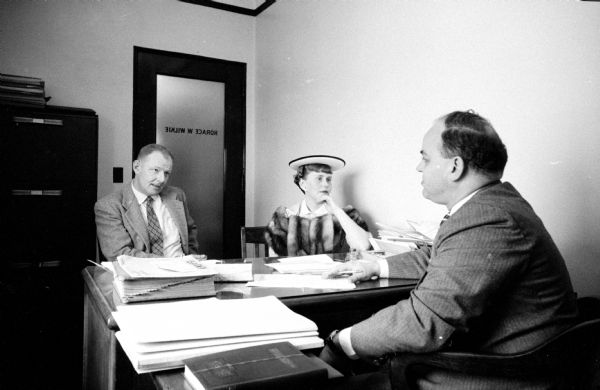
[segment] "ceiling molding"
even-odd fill
[[[248,8],[222,3],[212,0],[179,0],[181,1],[202,6],[214,8],[222,10],[250,16],[257,16],[263,11],[277,1],[275,0],[266,0],[259,6],[255,9]]]

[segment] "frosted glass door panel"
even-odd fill
[[[182,188],[186,193],[190,207],[190,211],[197,225],[201,252],[217,258],[222,256],[223,232],[224,145],[224,115],[225,83],[161,75],[157,75],[156,142],[165,146],[172,152],[175,158],[170,184]]]

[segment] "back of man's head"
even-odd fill
[[[442,133],[442,148],[441,152],[444,157],[460,156],[468,168],[491,179],[501,179],[507,160],[507,150],[496,131],[488,120],[470,110],[468,111],[455,111],[441,118],[446,128]]]

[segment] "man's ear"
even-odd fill
[[[466,166],[464,161],[461,157],[457,156],[456,156],[452,158],[449,175],[450,180],[455,181],[456,181],[463,177],[463,176],[466,172]]]
[[[136,160],[138,159],[134,160],[132,165],[134,173],[137,174],[138,174],[141,168],[141,164],[140,160]]]

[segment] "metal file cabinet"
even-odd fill
[[[2,335],[11,335],[0,340],[0,346],[5,352],[0,365],[0,383],[17,382],[25,388],[78,388],[81,380],[82,341],[82,287],[79,274],[88,259],[94,259],[96,252],[95,228],[93,207],[97,193],[98,116],[93,110],[52,106],[37,108],[6,106],[0,107],[0,187],[0,217],[3,255],[0,259],[0,311]]]

